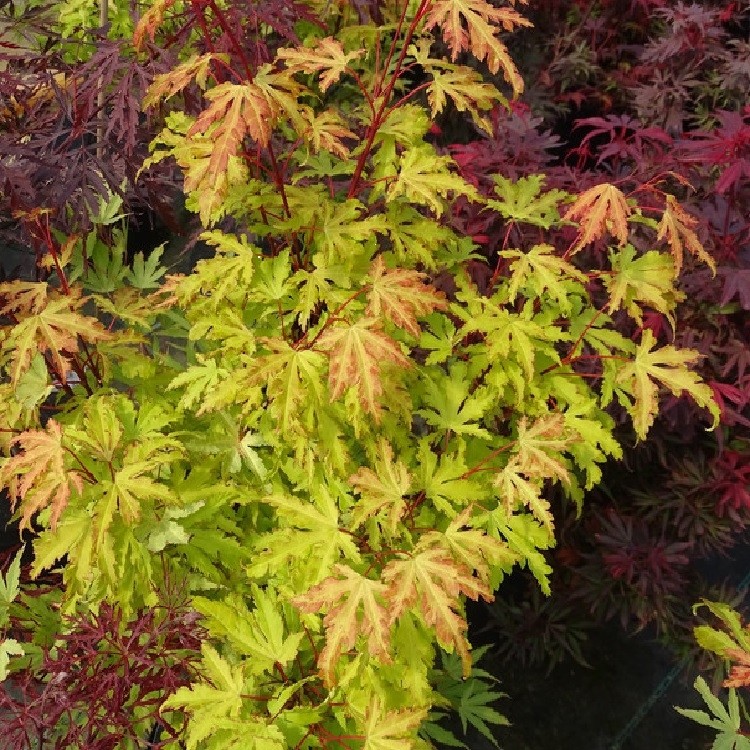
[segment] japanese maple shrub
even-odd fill
[[[0,285],[3,450],[0,476],[24,528],[35,524],[33,575],[60,567],[63,588],[58,607],[68,617],[98,611],[125,624],[158,604],[164,585],[178,581],[209,632],[189,684],[178,686],[160,705],[168,745],[180,737],[188,749],[239,746],[405,748],[447,735],[434,722],[460,695],[474,668],[464,609],[466,598],[491,600],[500,581],[515,565],[527,566],[547,593],[555,525],[544,490],[555,483],[577,504],[601,476],[600,463],[621,453],[607,408],[616,401],[644,440],[658,410],[660,390],[687,395],[718,419],[710,388],[689,368],[698,353],[658,343],[649,327],[630,338],[616,331],[613,315],[640,322],[653,309],[674,321],[677,275],[685,251],[707,259],[682,207],[654,185],[628,194],[606,181],[577,194],[545,190],[543,176],[499,180],[490,196],[458,175],[454,160],[432,145],[431,124],[450,105],[491,134],[491,109],[508,104],[492,77],[501,75],[515,95],[523,85],[501,35],[527,23],[516,9],[478,0],[273,3],[156,0],[141,17],[133,36],[137,55],[168,45],[180,62],[154,79],[142,104],[165,118],[143,170],[172,159],[183,172],[186,207],[199,216],[212,254],[187,275],[165,275],[156,258],[137,257],[130,268],[88,258],[86,238],[46,232],[41,281]],[[469,235],[445,219],[456,200],[522,227],[517,245],[499,246],[483,260]],[[593,243],[606,248],[598,265],[580,263],[580,251]],[[548,230],[569,231],[570,243],[562,251],[544,241]],[[59,393],[52,418],[40,419],[54,385]]]

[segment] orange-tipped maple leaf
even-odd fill
[[[682,266],[685,247],[692,254],[706,263],[716,273],[716,266],[712,257],[706,252],[694,230],[698,220],[684,210],[673,196],[667,194],[665,210],[658,228],[657,241],[666,238],[674,258],[675,268],[675,274],[679,274]]]
[[[496,74],[501,70],[505,79],[512,87],[516,96],[523,91],[523,81],[504,44],[498,37],[500,30],[510,31],[519,26],[531,26],[530,22],[512,8],[497,8],[485,0],[435,0],[430,6],[426,16],[425,30],[438,27],[451,52],[452,60],[456,60],[461,52],[469,51],[479,60],[485,60],[491,73]]]
[[[427,625],[435,630],[438,642],[449,651],[455,649],[461,658],[464,675],[468,676],[472,666],[469,644],[466,637],[467,623],[462,614],[463,605],[460,598],[462,594],[476,601],[480,596],[490,601],[493,597],[488,586],[473,574],[469,568],[455,561],[449,552],[441,546],[426,548],[422,545],[414,555],[390,561],[383,571],[382,580],[388,584],[387,599],[390,605],[390,615],[393,622],[407,610],[416,607]]]
[[[328,37],[319,41],[315,47],[295,49],[291,48],[283,48],[278,51],[277,57],[285,61],[290,72],[298,72],[312,73],[323,72],[319,80],[320,90],[324,92],[346,72],[350,62],[365,54],[365,50],[361,49],[346,53],[340,42],[331,37]]]
[[[330,396],[332,401],[342,396],[349,387],[356,388],[359,399],[364,409],[378,420],[381,410],[380,398],[383,392],[383,384],[381,378],[381,371],[383,363],[389,363],[405,368],[410,367],[410,361],[402,352],[397,342],[381,331],[379,320],[371,318],[363,318],[352,324],[341,323],[334,325],[321,336],[318,348],[329,352],[329,382]]]
[[[579,228],[579,233],[573,249],[575,253],[589,243],[604,236],[608,232],[616,238],[621,246],[626,244],[628,237],[627,217],[631,214],[631,209],[623,193],[613,185],[604,183],[593,187],[581,193],[565,215],[566,220],[578,220]]]
[[[371,281],[368,296],[367,314],[374,317],[382,316],[415,336],[419,336],[421,331],[416,316],[424,316],[437,309],[444,309],[446,305],[443,294],[424,283],[425,274],[405,269],[387,269],[382,256],[378,256],[372,263],[369,276]]]
[[[355,646],[359,634],[367,638],[367,653],[385,663],[390,663],[390,623],[388,613],[384,605],[387,588],[382,582],[368,579],[345,565],[336,565],[334,569],[336,575],[327,578],[304,594],[296,596],[292,601],[301,612],[314,613],[328,610],[323,622],[326,632],[326,643],[318,658],[318,666],[327,686],[335,685],[335,667],[341,655]]]
[[[6,330],[0,346],[0,358],[8,362],[8,373],[14,387],[28,369],[35,352],[42,352],[60,378],[64,378],[70,367],[70,358],[78,352],[81,341],[94,343],[112,338],[102,324],[94,318],[81,314],[79,310],[87,300],[73,294],[65,295],[50,294],[46,284],[39,283],[12,282],[0,285],[0,296],[8,300],[0,309],[0,315],[12,314],[16,321],[14,325]]]
[[[78,472],[67,469],[65,465],[65,449],[62,443],[62,430],[57,422],[50,418],[45,431],[39,430],[24,431],[12,441],[21,451],[7,459],[0,468],[0,485],[8,488],[13,508],[20,502],[21,512],[21,529],[30,527],[32,516],[47,506],[51,507],[50,525],[54,529],[74,489],[80,494],[83,489],[83,478]]]

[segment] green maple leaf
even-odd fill
[[[405,151],[400,160],[397,178],[389,187],[385,197],[389,203],[402,195],[411,203],[428,207],[438,218],[442,215],[444,208],[444,201],[450,193],[461,195],[473,200],[478,200],[478,194],[475,188],[460,177],[448,170],[455,162],[448,156],[439,156],[431,145],[421,144]]]
[[[201,597],[195,597],[192,602],[196,610],[206,617],[206,624],[213,635],[227,639],[240,654],[250,657],[244,662],[252,675],[271,674],[276,664],[285,666],[297,656],[300,642],[305,635],[301,632],[285,635],[285,623],[278,597],[271,589],[252,586],[251,593],[254,609],[250,611],[244,601],[235,596],[223,601],[214,601]]]
[[[199,415],[210,409],[210,401],[204,401],[205,396],[213,391],[219,383],[225,381],[230,375],[229,370],[219,367],[216,359],[204,358],[199,355],[199,362],[189,367],[170,381],[167,389],[184,389],[176,408],[184,410],[191,410],[199,403],[203,403],[195,414]]]
[[[714,427],[719,423],[720,410],[714,399],[712,389],[702,381],[698,374],[688,369],[687,365],[694,363],[702,356],[695,350],[680,350],[670,345],[655,349],[656,341],[651,329],[644,329],[641,341],[636,351],[635,360],[621,366],[617,379],[617,391],[632,418],[637,435],[641,440],[645,437],[658,412],[658,387],[663,386],[676,396],[686,393],[700,406],[708,409],[714,420]]]
[[[486,429],[478,424],[495,403],[495,395],[487,389],[472,389],[465,366],[461,362],[451,366],[450,377],[432,378],[426,375],[423,394],[423,401],[425,408],[418,409],[417,413],[430,425],[443,432],[450,431],[458,435],[471,435],[487,440],[493,439],[491,433]]]
[[[165,247],[165,243],[162,244],[150,251],[148,257],[144,258],[144,253],[139,252],[134,255],[131,268],[128,271],[125,276],[133,286],[140,290],[154,289],[159,288],[162,278],[166,272],[166,268],[159,264]]]
[[[533,513],[534,517],[552,533],[554,529],[554,521],[549,502],[542,495],[542,481],[539,477],[529,478],[520,468],[518,460],[514,457],[496,476],[493,483],[497,489],[504,507],[509,514],[519,507],[526,507]]]
[[[672,256],[651,250],[636,258],[636,249],[631,245],[627,245],[611,257],[612,274],[605,274],[603,280],[610,297],[608,308],[610,312],[622,308],[640,324],[642,320],[642,304],[665,314],[674,326],[673,314],[676,305],[685,296],[674,288],[675,267]]]
[[[417,454],[417,466],[414,483],[413,492],[424,492],[426,498],[440,511],[449,517],[453,517],[457,507],[462,508],[472,503],[480,502],[488,496],[486,484],[465,477],[469,469],[461,453],[437,455],[431,447],[428,439],[422,439]]]
[[[336,563],[343,557],[353,562],[360,561],[360,553],[351,535],[342,530],[338,506],[329,490],[324,485],[318,485],[313,493],[311,503],[289,495],[276,494],[264,498],[263,502],[275,508],[279,521],[279,529],[262,535],[256,544],[252,563],[246,571],[251,578],[261,578],[284,571],[285,575],[301,587],[317,584],[320,580],[328,576]]]
[[[370,245],[377,233],[384,234],[388,228],[388,223],[382,214],[362,217],[366,209],[360,201],[351,198],[341,203],[324,199],[316,208],[313,239],[315,248],[322,253],[326,266],[334,266],[357,254],[356,248]]]
[[[219,655],[217,651],[205,641],[201,646],[202,656],[202,665],[207,682],[195,682],[189,687],[181,687],[162,704],[161,710],[170,710],[181,709],[190,713],[185,740],[188,750],[194,750],[203,741],[219,729],[231,729],[236,724],[238,732],[241,726],[239,721],[245,687],[245,678],[242,664],[233,666]]]
[[[494,175],[495,186],[494,191],[500,200],[486,199],[486,205],[497,211],[508,221],[530,224],[548,229],[560,220],[558,204],[568,198],[568,194],[558,189],[541,192],[546,176],[537,174],[519,178],[514,181],[499,175]]]

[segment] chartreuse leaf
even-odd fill
[[[5,681],[9,674],[10,657],[14,656],[23,656],[25,653],[23,646],[19,642],[14,639],[4,639],[0,641],[0,681]]]
[[[666,315],[674,326],[674,311],[676,304],[684,298],[683,294],[675,289],[674,284],[675,269],[673,259],[668,255],[654,251],[649,251],[637,258],[634,247],[629,244],[611,256],[612,274],[606,274],[603,280],[610,297],[608,308],[610,312],[621,308],[626,310],[638,323],[642,323],[642,306],[650,307]]]
[[[541,193],[546,176],[537,174],[519,178],[514,181],[500,175],[492,176],[495,183],[494,191],[499,199],[486,199],[486,205],[501,214],[506,220],[534,225],[548,229],[560,220],[558,204],[568,198],[568,194],[563,191],[555,189]]]
[[[311,499],[306,502],[299,498],[285,494],[276,494],[264,498],[263,502],[274,508],[279,520],[279,528],[263,535],[258,539],[253,560],[247,571],[252,578],[262,578],[283,571],[282,581],[292,581],[298,590],[317,583],[330,574],[336,564],[342,557],[355,563],[360,560],[360,554],[350,534],[343,531],[338,508],[330,490],[323,485],[317,485]]]
[[[275,664],[285,666],[297,656],[299,645],[304,635],[302,632],[285,635],[286,628],[278,596],[271,590],[253,586],[250,591],[254,607],[252,612],[239,597],[231,597],[223,601],[214,601],[201,597],[194,598],[193,603],[197,611],[204,615],[207,626],[212,634],[226,639],[239,654],[248,657],[245,663],[250,673],[256,675],[272,672]]]
[[[9,623],[8,613],[10,605],[20,593],[20,575],[21,559],[24,551],[23,547],[15,556],[4,576],[0,572],[0,629],[4,629]]]
[[[352,514],[351,528],[356,528],[369,518],[376,515],[384,517],[390,535],[395,536],[400,521],[405,510],[406,498],[410,491],[412,481],[411,476],[405,464],[398,460],[394,460],[394,453],[390,444],[382,439],[378,444],[378,451],[373,468],[361,467],[349,478],[349,483],[361,497]]]
[[[693,607],[694,613],[701,607],[705,606],[720,620],[729,631],[729,633],[717,630],[708,626],[700,626],[694,629],[694,634],[700,646],[720,656],[727,658],[726,649],[733,649],[750,652],[750,628],[743,625],[742,618],[739,613],[727,604],[719,602],[712,602],[704,599]]]
[[[403,195],[411,203],[428,207],[437,217],[441,216],[445,207],[444,202],[449,194],[462,195],[472,199],[478,199],[478,194],[475,188],[449,169],[453,164],[451,157],[438,155],[432,146],[427,144],[421,144],[405,151],[400,158],[397,178],[387,190],[386,199],[390,202]]]
[[[379,697],[374,697],[366,713],[364,724],[365,735],[363,750],[412,750],[417,731],[427,713],[424,709],[410,709],[391,711],[385,710]]]
[[[741,730],[741,716],[738,697],[734,689],[729,690],[727,707],[713,694],[704,679],[700,676],[695,679],[694,686],[705,702],[710,714],[705,711],[675,707],[680,714],[702,725],[718,730],[719,734],[714,741],[712,748],[716,750],[750,750],[750,740]]]
[[[713,390],[702,381],[698,375],[686,367],[700,359],[700,354],[694,350],[680,350],[670,345],[655,349],[656,341],[651,329],[644,329],[634,360],[621,366],[617,379],[617,392],[632,418],[637,435],[641,440],[645,437],[658,412],[658,389],[661,385],[677,396],[687,393],[698,405],[708,409],[713,418],[715,427],[720,417],[720,410],[713,397]]]

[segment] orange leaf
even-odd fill
[[[142,50],[144,41],[147,35],[152,44],[154,42],[155,34],[159,26],[163,23],[165,11],[174,5],[175,0],[154,0],[153,4],[141,17],[135,29],[133,39],[134,46],[138,51]]]
[[[697,219],[685,211],[673,196],[667,194],[665,210],[658,228],[657,241],[666,238],[675,261],[675,273],[679,274],[683,261],[684,248],[707,264],[715,274],[716,268],[714,260],[705,250],[693,229],[698,223]]]
[[[345,54],[343,47],[340,42],[331,37],[328,37],[319,41],[314,48],[284,48],[279,50],[277,54],[278,58],[286,61],[287,67],[290,71],[312,73],[325,71],[319,81],[321,91],[325,92],[347,69],[350,62],[366,53],[364,49],[356,50]]]
[[[424,283],[425,274],[405,269],[387,269],[382,256],[378,256],[372,263],[369,276],[371,281],[366,313],[374,317],[382,316],[416,336],[420,335],[420,328],[416,316],[424,316],[436,309],[445,309],[445,303],[443,294]]]
[[[23,432],[14,439],[13,443],[20,448],[21,452],[7,459],[0,469],[0,483],[8,488],[13,508],[19,500],[21,504],[21,529],[30,527],[32,516],[49,505],[52,510],[50,522],[53,531],[69,499],[73,488],[80,494],[83,489],[83,481],[80,474],[65,467],[65,450],[62,444],[62,430],[57,422],[50,418],[45,431],[33,430]]]
[[[387,611],[382,603],[385,599],[386,586],[378,581],[370,580],[345,565],[335,565],[336,577],[330,576],[304,594],[294,597],[292,601],[302,612],[313,613],[328,610],[323,621],[326,632],[326,643],[318,658],[318,665],[325,682],[330,686],[335,683],[335,665],[342,654],[355,647],[357,636],[361,635],[367,638],[367,653],[385,663],[390,663],[390,624]]]
[[[583,192],[568,210],[564,218],[568,220],[579,219],[579,233],[574,248],[575,253],[585,245],[604,236],[607,231],[614,235],[621,246],[626,244],[628,238],[627,217],[632,213],[624,195],[618,188],[608,183],[604,183],[593,187]]]
[[[379,400],[383,392],[381,377],[382,364],[389,362],[404,368],[410,367],[410,361],[402,352],[397,342],[382,332],[379,321],[371,318],[364,318],[352,324],[341,323],[333,326],[322,335],[319,344],[320,348],[329,352],[329,385],[332,401],[342,396],[349,387],[355,387],[360,401],[364,409],[378,419],[381,407]]]
[[[436,0],[431,4],[426,17],[425,31],[438,27],[451,52],[452,60],[456,60],[461,52],[469,51],[479,60],[485,60],[490,71],[495,75],[502,69],[505,80],[512,86],[516,96],[523,91],[523,81],[505,46],[498,37],[501,28],[509,32],[520,26],[531,26],[530,22],[513,9],[495,7],[486,0]]]

